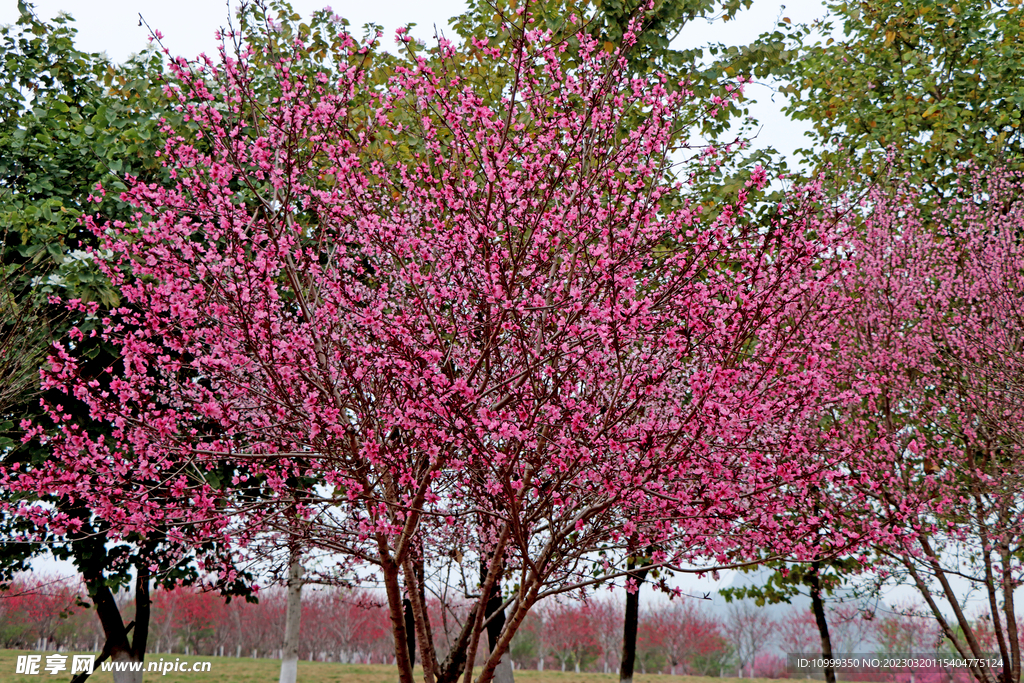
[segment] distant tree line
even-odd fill
[[[782,611],[759,607],[749,600],[732,604],[723,612],[714,611],[702,600],[683,598],[670,601],[649,599],[639,618],[636,666],[638,673],[724,677],[788,678],[784,652],[815,652],[818,634],[812,610],[795,606]],[[150,636],[152,653],[239,657],[279,658],[287,598],[280,586],[261,591],[258,603],[235,600],[227,604],[219,594],[190,585],[154,592]],[[585,601],[550,601],[539,606],[522,627],[510,650],[514,669],[612,673],[619,670],[622,638],[621,599],[613,597]],[[28,573],[17,578],[0,598],[0,646],[10,649],[95,650],[104,635],[100,624],[84,602],[87,594],[76,578]],[[302,660],[367,664],[393,664],[394,648],[384,596],[368,589],[310,588],[304,597],[299,655]],[[829,612],[836,652],[952,652],[936,624],[918,605],[906,605],[870,612],[853,603],[834,603]],[[448,651],[469,603],[443,606],[435,598],[427,603],[437,623],[452,625],[434,633],[434,647],[440,658]],[[980,613],[971,619],[987,645],[996,650],[991,627]],[[130,622],[132,616],[130,595],[117,596]]]

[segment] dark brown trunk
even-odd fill
[[[413,683],[412,665],[409,658],[409,641],[406,635],[406,627],[398,568],[393,562],[384,562],[381,567],[388,600],[389,612],[392,624],[392,633],[395,643],[395,655],[399,678],[399,683]]]
[[[93,662],[95,672],[95,667],[110,658],[110,653],[107,649],[107,643],[105,642],[104,647]],[[90,677],[91,673],[87,672],[81,672],[73,677],[70,683],[83,683]],[[133,630],[135,623],[133,620],[126,627],[126,632],[129,633]]]
[[[97,615],[104,633],[105,641],[104,651],[108,652],[111,657],[121,653],[133,653],[127,630],[124,623],[112,592],[106,584],[100,581],[92,587],[91,595]]]
[[[416,578],[416,584],[419,609],[421,613],[424,645],[421,657],[425,659],[424,664],[425,670],[430,664],[430,673],[425,678],[426,683],[436,683],[435,679],[439,669],[434,643],[432,629],[427,608],[427,603],[425,587],[425,565],[424,565],[422,544],[420,544],[417,558],[414,563],[414,571]]]
[[[503,603],[500,581],[495,581],[485,607],[485,616],[489,650],[492,654],[498,646],[499,640],[506,623],[505,611],[501,608]],[[511,659],[507,650],[502,656],[494,672],[494,683],[514,683],[514,673],[511,666]],[[481,571],[481,585],[486,581],[487,563],[481,561],[480,567]],[[502,564],[502,572],[505,564]]]
[[[104,635],[103,647],[94,664],[110,659],[116,662],[143,662],[146,653],[151,609],[151,599],[149,583],[150,576],[143,559],[136,568],[135,595],[136,608],[135,620],[126,625],[123,620],[114,595],[107,583],[104,570],[109,560],[104,547],[102,537],[97,536],[94,545],[83,545],[76,561],[80,569]],[[114,683],[139,683],[142,679],[142,671],[114,671]],[[90,675],[83,672],[71,678],[76,683],[83,683]]]
[[[476,606],[474,605],[464,623],[444,662],[440,664],[437,676],[436,683],[457,683],[464,672],[470,640],[472,633]]]
[[[101,575],[86,578],[98,617],[104,632],[105,642],[101,655],[104,660],[108,658],[116,662],[143,662],[145,653],[146,639],[148,634],[149,600],[148,584],[143,590],[143,594],[135,596],[140,600],[137,610],[138,619],[126,626],[123,621],[114,596]],[[137,683],[142,680],[142,672],[114,671],[114,683]],[[129,638],[129,634],[134,629],[135,633],[134,644]],[[142,579],[142,583],[148,583],[148,579]]]
[[[422,663],[424,683],[436,683],[435,679],[439,668],[433,643],[432,631],[427,610],[424,583],[424,567],[421,555],[422,549],[420,546],[416,552],[421,556],[415,560],[407,558],[404,563],[404,568],[406,583],[406,619],[407,637],[410,641],[410,647],[417,643]],[[411,616],[413,632],[409,633],[409,620]],[[415,664],[415,654],[411,654],[411,659]]]
[[[499,582],[496,581],[493,586],[485,608],[485,620],[489,620],[487,624],[488,644],[491,651],[495,648],[505,623],[505,614],[501,607],[503,602]],[[487,580],[488,561],[480,560],[481,585]]]
[[[415,622],[410,599],[408,597],[403,599],[403,606],[405,630],[409,660],[411,666],[415,666],[416,658],[416,643]]]
[[[632,593],[627,593],[626,600],[622,653],[620,669],[620,683],[632,683],[634,672],[638,626],[640,589],[650,569],[645,560],[631,557],[627,561],[627,570],[631,572],[629,576],[636,581],[636,591]],[[636,571],[637,564],[641,565]]]
[[[833,658],[832,646],[822,596],[822,590],[820,576],[821,563],[815,560],[811,565],[811,570],[808,575],[808,581],[813,611],[820,636],[822,658],[829,663]],[[836,683],[835,667],[827,665],[823,668],[826,683]]]
[[[466,655],[467,669],[464,673],[464,683],[472,683],[472,670],[480,640],[483,636],[486,606],[494,586],[500,583],[501,571],[504,564],[503,557],[511,532],[510,524],[506,521],[492,551],[492,555],[485,574],[486,579],[480,589],[480,597],[475,604],[473,629],[469,642],[469,647]],[[493,678],[498,661],[495,657],[496,652],[492,654],[485,663],[478,679],[478,683],[489,683]]]

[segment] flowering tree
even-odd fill
[[[590,600],[587,604],[588,612],[587,616],[595,625],[595,637],[600,655],[601,672],[606,674],[616,668],[620,654],[623,632],[622,615],[623,611],[621,601],[605,597]]]
[[[5,648],[22,649],[38,648],[42,642],[47,650],[73,647],[93,647],[93,640],[89,620],[89,613],[81,609],[85,595],[80,582],[76,579],[46,574],[36,575],[27,574],[18,576],[0,588],[0,642]]]
[[[555,602],[545,607],[544,626],[545,630],[544,639],[551,653],[558,662],[563,672],[569,665],[577,673],[600,655],[600,651],[596,623],[588,617],[589,607],[588,603],[578,604],[570,602]]]
[[[654,673],[663,670],[670,654],[667,650],[666,633],[661,629],[655,611],[649,608],[644,610],[637,621],[637,629],[634,658],[642,674]],[[620,667],[620,682],[621,680],[621,665]]]
[[[158,612],[156,623],[162,622],[166,632],[172,633],[179,642],[170,645],[177,644],[187,648],[187,652],[196,653],[214,650],[212,643],[216,638],[218,626],[224,619],[225,606],[223,600],[216,596],[191,586],[178,586],[173,589],[157,591],[153,597],[153,609]]]
[[[668,660],[670,675],[701,675],[695,667],[710,654],[724,649],[721,625],[714,616],[704,613],[695,600],[681,600],[652,609],[647,618],[648,628],[661,634],[661,638]]]
[[[820,635],[814,613],[809,609],[792,606],[778,622],[778,644],[781,650],[788,653],[814,652],[816,648],[820,648]]]
[[[863,650],[862,645],[867,641],[871,640],[874,630],[873,618],[865,618],[865,614],[858,604],[850,602],[837,602],[829,608],[829,623],[835,652],[859,652]]]
[[[544,640],[544,632],[543,611],[535,609],[528,614],[512,642],[509,651],[515,668],[522,668],[536,666],[537,671],[544,671],[544,659],[547,654],[547,646]]]
[[[723,629],[729,641],[734,646],[738,667],[738,676],[742,678],[745,667],[749,678],[754,676],[754,663],[762,651],[771,645],[778,634],[777,625],[769,614],[755,606],[754,601],[742,600],[729,605],[728,612]]]
[[[976,668],[971,671],[979,681],[1019,682],[1021,661],[1015,591],[1021,583],[1024,482],[1021,477],[1022,367],[1024,256],[1019,237],[1024,218],[1020,176],[991,172],[984,176],[961,169],[954,192],[936,208],[923,209],[914,190],[904,188],[889,194],[872,194],[864,236],[856,246],[858,266],[844,282],[857,302],[847,312],[848,337],[842,347],[841,362],[862,381],[863,401],[846,428],[851,442],[872,452],[853,472],[857,485],[833,500],[847,513],[872,516],[892,531],[879,550],[888,568],[915,585],[949,641],[963,657],[978,658],[987,650],[976,620],[969,619],[958,580],[984,595],[991,618],[992,639],[1006,666],[1001,670]]]
[[[732,202],[709,211],[687,193],[687,179],[721,163],[721,151],[709,148],[678,170],[677,114],[689,97],[685,89],[666,90],[658,75],[627,77],[625,60],[581,36],[581,60],[570,69],[558,59],[559,48],[521,11],[516,41],[495,48],[478,39],[460,51],[443,40],[433,60],[414,53],[377,81],[366,76],[374,55],[347,35],[339,37],[340,74],[293,72],[287,50],[269,61],[281,95],[257,105],[249,52],[195,65],[179,62],[167,88],[198,131],[190,137],[168,127],[161,156],[176,184],[166,188],[135,182],[124,197],[138,208],[134,221],[92,225],[104,241],[106,271],[127,302],[90,333],[118,347],[124,370],[108,380],[84,375],[75,357],[55,355],[45,386],[69,392],[112,428],[109,435],[94,435],[69,424],[53,442],[54,460],[30,473],[8,472],[11,487],[41,488],[82,503],[122,535],[177,528],[180,540],[244,544],[269,531],[377,568],[387,596],[401,681],[413,680],[402,600],[409,601],[426,682],[469,679],[496,586],[506,576],[517,585],[479,680],[488,681],[533,604],[545,596],[617,578],[611,557],[630,546],[653,547],[652,567],[709,556],[725,563],[789,536],[794,554],[813,551],[800,529],[785,529],[778,511],[802,499],[836,456],[817,418],[836,397],[819,368],[842,297],[831,296],[837,230],[813,209],[814,190],[794,191],[767,227],[747,214],[768,177],[758,168]],[[437,661],[423,584],[426,570],[443,562],[468,563],[473,605],[444,663]],[[22,510],[57,530],[75,524],[48,509]],[[483,86],[465,76],[472,62],[498,64]],[[707,102],[709,116],[727,103]]]
[[[936,629],[938,625],[932,617],[927,614],[927,608],[921,605],[914,605],[902,603],[894,606],[879,618],[875,627],[874,638],[878,645],[880,652],[926,652],[935,648],[935,644],[941,640],[941,636],[937,636]]]

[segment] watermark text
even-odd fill
[[[94,673],[96,655],[74,655],[52,654],[50,655],[21,655],[17,656],[15,673],[27,675],[51,675],[87,673]],[[179,657],[172,660],[162,658],[145,662],[123,661],[105,661],[98,664],[101,672],[142,672],[166,675],[172,672],[179,673],[202,673],[211,671],[212,661],[182,661]]]

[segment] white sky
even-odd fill
[[[239,3],[234,0],[130,0],[34,0],[39,17],[49,19],[62,10],[72,15],[79,30],[79,46],[87,51],[106,52],[114,61],[121,61],[147,45],[148,31],[139,24],[139,14],[143,16],[150,26],[164,34],[164,44],[176,55],[193,57],[204,51],[216,54],[215,30],[226,25],[229,15]],[[406,0],[381,0],[358,3],[344,1],[332,3],[327,0],[291,0],[292,7],[306,18],[314,11],[329,6],[357,28],[370,21],[383,25],[386,39],[390,41],[395,28],[411,22],[417,24],[414,34],[423,39],[432,37],[434,23],[443,30],[448,28],[447,20],[463,11],[467,4],[459,0],[432,0],[428,2],[413,2]],[[0,15],[0,24],[12,23],[17,17],[17,0],[4,0]]]

